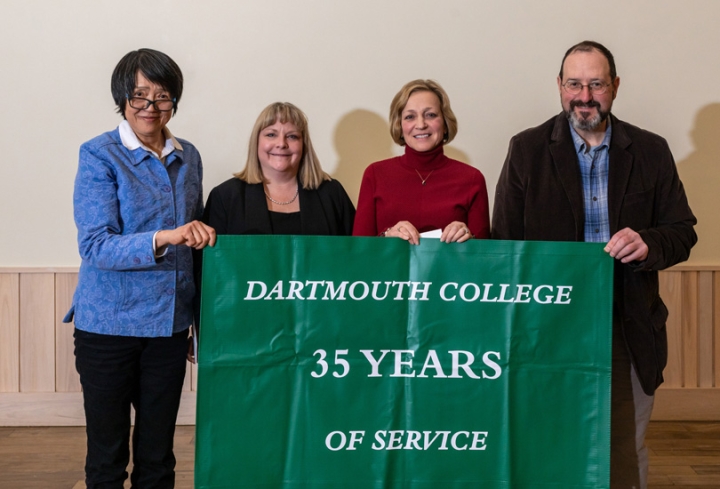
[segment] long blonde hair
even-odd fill
[[[266,107],[259,115],[252,130],[248,146],[248,155],[245,168],[233,176],[252,184],[263,183],[264,179],[258,156],[258,140],[261,131],[277,122],[294,124],[302,134],[303,148],[303,153],[300,164],[299,173],[300,183],[304,189],[317,189],[326,180],[331,180],[330,176],[322,170],[319,160],[314,150],[309,133],[307,118],[303,112],[293,104],[286,102],[276,102]]]

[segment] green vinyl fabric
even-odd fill
[[[204,249],[197,414],[195,485],[200,489],[305,489],[318,488],[379,489],[552,488],[601,489],[609,487],[611,327],[613,261],[597,243],[562,243],[474,240],[457,245],[426,238],[416,247],[398,239],[298,236],[219,236],[216,247]]]

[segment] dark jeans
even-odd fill
[[[135,428],[133,432],[133,467],[131,479],[133,489],[174,488],[174,469],[176,461],[173,452],[173,440],[182,387],[186,369],[187,331],[175,334],[171,337],[145,338],[96,334],[74,329],[76,366],[82,384],[87,428],[86,484],[88,489],[122,489],[129,460],[130,406],[135,408]]]

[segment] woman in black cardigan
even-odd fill
[[[287,234],[310,235],[351,235],[355,212],[353,205],[341,184],[323,171],[311,143],[306,115],[293,104],[277,102],[266,107],[258,117],[251,134],[246,167],[234,177],[211,190],[205,209],[204,222],[215,229],[217,234]]]

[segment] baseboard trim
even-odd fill
[[[85,422],[81,392],[70,393],[0,393],[0,426],[84,426]],[[657,390],[652,418],[656,421],[720,421],[720,388],[662,388]],[[177,425],[195,425],[196,392],[186,391],[182,395]]]
[[[661,388],[656,391],[652,420],[683,421],[720,421],[720,388]]]
[[[77,392],[69,393],[0,393],[0,426],[85,426],[85,421],[82,393]],[[196,392],[191,391],[182,392],[180,408],[177,421],[177,425],[195,425]]]

